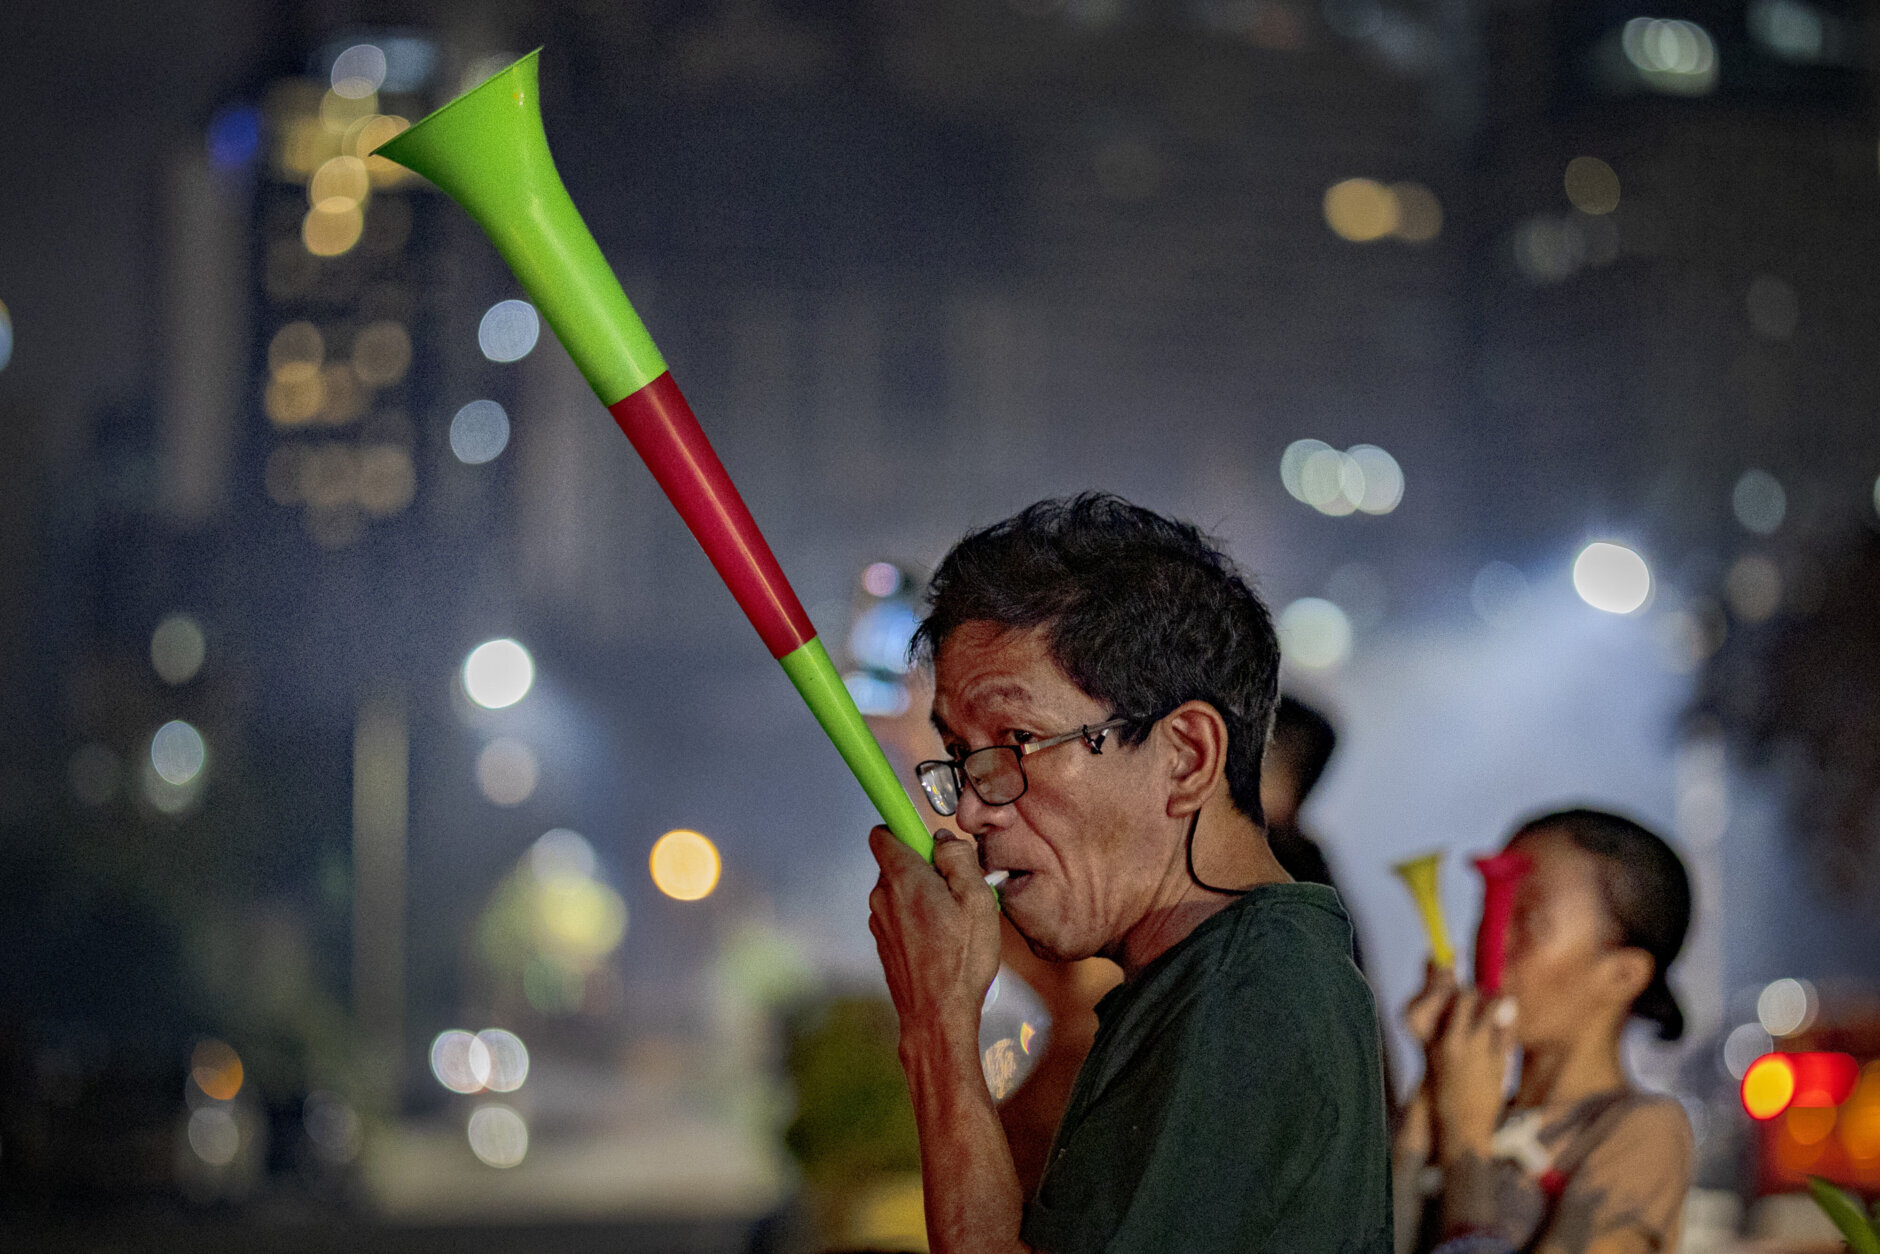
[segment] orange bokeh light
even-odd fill
[[[1767,1054],[1756,1060],[1744,1073],[1741,1089],[1741,1097],[1745,1110],[1754,1118],[1760,1120],[1772,1119],[1787,1109],[1795,1094],[1796,1080],[1792,1064],[1781,1054]]]
[[[191,1056],[191,1077],[206,1096],[217,1101],[231,1101],[241,1089],[244,1076],[243,1065],[236,1051],[225,1042],[214,1039],[205,1039],[198,1044]]]

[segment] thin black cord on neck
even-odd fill
[[[1193,846],[1199,818],[1199,809],[1191,819],[1186,838],[1186,852],[1187,870],[1192,882],[1205,891],[1223,895],[1244,895],[1250,892],[1252,888],[1229,888],[1214,886],[1200,879],[1195,870]]]

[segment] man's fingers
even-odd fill
[[[886,826],[877,825],[869,833],[869,848],[885,874],[903,874],[925,863],[921,856],[899,840]]]
[[[945,879],[949,888],[957,899],[965,900],[975,888],[985,890],[986,886],[979,866],[975,844],[943,830],[936,834],[933,866]]]

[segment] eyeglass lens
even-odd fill
[[[988,805],[1002,805],[1014,801],[1025,792],[1027,783],[1016,748],[1011,746],[990,746],[970,753],[959,763],[940,761],[921,764],[918,776],[920,784],[938,814],[949,816],[956,813],[960,795],[962,772],[981,799]]]

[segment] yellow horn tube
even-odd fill
[[[1432,961],[1440,968],[1453,968],[1455,955],[1450,939],[1438,886],[1438,875],[1443,854],[1438,850],[1394,865],[1393,871],[1404,883],[1414,900],[1430,940]]]

